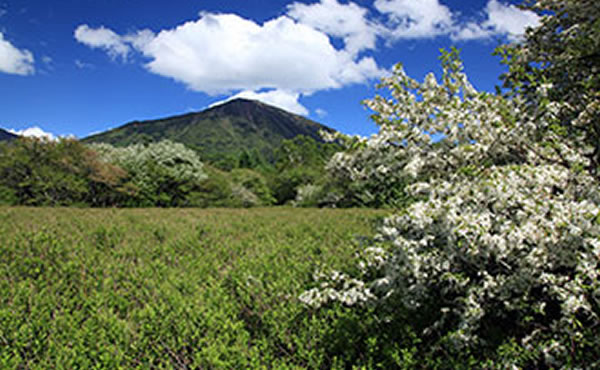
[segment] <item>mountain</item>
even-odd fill
[[[180,142],[198,151],[203,159],[217,160],[225,154],[237,155],[243,151],[257,150],[268,158],[284,139],[290,139],[299,135],[305,135],[321,141],[319,130],[333,132],[333,129],[300,116],[257,101],[244,99],[236,99],[200,112],[154,120],[130,122],[118,128],[84,138],[83,141],[89,143],[107,143],[117,146],[124,146],[135,143],[168,139],[175,142]]]
[[[0,141],[5,141],[12,140],[18,137],[18,136],[9,132],[5,130],[0,128]]]

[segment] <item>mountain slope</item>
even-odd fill
[[[299,135],[309,136],[320,141],[319,130],[333,131],[332,129],[305,118],[257,101],[242,99],[236,99],[218,106],[213,107],[201,112],[188,114],[156,120],[130,122],[118,128],[82,139],[84,142],[93,143],[103,142],[119,146],[123,146],[135,143],[168,139],[176,142],[180,142],[198,151],[204,159],[217,160],[225,154],[238,154],[244,150],[257,150],[267,157],[277,148],[283,139],[290,139]]]
[[[16,139],[18,136],[11,133],[5,130],[0,128],[0,141],[6,141]]]

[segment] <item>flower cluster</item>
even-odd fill
[[[169,176],[186,181],[200,181],[206,178],[203,169],[203,165],[198,156],[197,153],[180,143],[175,143],[168,140],[164,140],[156,143],[145,144],[136,144],[120,148],[113,147],[108,144],[94,144],[93,148],[100,153],[107,162],[113,163],[142,176],[148,176],[147,171],[141,171],[141,169],[149,166],[155,166],[166,172]]]
[[[196,184],[207,177],[203,169],[203,165],[196,153],[182,144],[165,140],[160,142],[147,144],[136,144],[120,148],[114,147],[108,144],[93,144],[92,148],[99,153],[103,161],[119,166],[127,172],[131,183],[140,197],[150,199],[158,197],[164,197],[158,204],[163,205],[173,205],[174,200],[166,198],[178,198],[177,193],[185,193],[189,191],[184,185]]]
[[[426,198],[387,218],[378,235],[385,248],[375,248],[361,263],[363,275],[354,278],[335,272],[336,280],[320,276],[321,287],[302,294],[302,301],[317,307],[333,300],[350,305],[368,302],[379,304],[385,312],[393,312],[400,307],[411,312],[428,312],[423,335],[443,338],[457,350],[479,348],[492,340],[489,333],[504,332],[505,340],[516,339],[524,348],[541,349],[548,363],[570,355],[569,348],[590,341],[589,328],[600,326],[600,198],[597,179],[589,169],[589,141],[549,138],[557,130],[541,130],[553,120],[551,108],[533,114],[528,100],[516,95],[510,99],[476,91],[463,72],[457,51],[442,54],[443,75],[440,83],[432,73],[421,83],[409,78],[400,66],[381,85],[389,89],[389,97],[377,96],[365,104],[375,112],[373,118],[380,127],[379,133],[361,143],[360,149],[335,156],[328,167],[359,177],[365,169],[385,174],[391,171],[413,180],[407,191]],[[432,142],[432,136],[441,138]]]

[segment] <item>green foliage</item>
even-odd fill
[[[19,203],[19,200],[16,194],[16,191],[10,187],[4,185],[0,185],[0,205],[15,205]]]
[[[233,193],[231,181],[227,173],[207,164],[204,168],[208,177],[199,183],[194,190],[190,192],[187,198],[190,206],[207,208],[208,207],[233,207],[238,206],[238,204]]]
[[[378,348],[404,348],[402,344],[372,342],[363,345],[363,339],[377,336],[353,311],[340,307],[327,314],[306,313],[296,297],[310,282],[310,275],[315,265],[324,264],[343,266],[356,250],[354,233],[368,234],[369,222],[382,212],[367,210],[310,210],[283,208],[239,210],[149,209],[94,209],[0,208],[0,368],[328,368],[370,364],[367,357]],[[344,348],[344,339],[334,335],[337,329],[347,328],[344,335],[356,348]]]
[[[555,154],[561,161],[570,154],[560,145],[564,140],[572,140],[591,147],[586,156],[590,160],[587,169],[598,177],[600,164],[600,103],[600,3],[593,0],[547,0],[527,3],[525,7],[541,15],[541,25],[528,31],[525,42],[500,46],[496,51],[508,68],[508,72],[502,76],[504,87],[509,89],[509,95],[520,97],[528,102],[529,113],[548,123],[538,127],[538,135],[554,147]]]
[[[270,185],[278,204],[284,204],[296,200],[299,189],[304,186],[311,185],[319,186],[326,181],[324,170],[324,166],[334,153],[340,150],[340,145],[333,143],[324,143],[318,142],[310,137],[300,135],[290,140],[284,140],[275,153],[275,174],[271,176]],[[320,201],[320,197],[315,197],[315,201],[305,205],[317,206]]]
[[[106,144],[96,144],[91,147],[101,153],[103,160],[118,166],[127,171],[127,179],[135,190],[134,196],[128,199],[129,205],[142,206],[160,206],[164,207],[183,206],[188,204],[187,196],[191,193],[206,176],[203,171],[203,165],[195,152],[181,144],[168,141],[163,141],[156,143],[152,143],[147,145],[137,144],[122,148],[116,148]]]
[[[238,168],[254,169],[266,166],[267,163],[263,155],[256,149],[250,150],[243,150],[240,155],[238,160],[237,167]]]
[[[0,182],[0,204],[117,206],[124,207],[148,207],[152,206],[169,207],[191,206],[202,207],[237,207],[266,206],[293,200],[298,196],[298,187],[321,182],[323,164],[338,147],[332,144],[322,144],[309,137],[300,136],[293,140],[285,140],[277,152],[275,165],[268,164],[257,150],[244,151],[240,159],[227,173],[211,165],[208,170],[200,161],[196,152],[179,143],[165,141],[131,145],[127,147],[114,147],[108,144],[92,144],[87,146],[73,140],[62,139],[56,142],[24,139],[0,145],[0,173],[6,174]]]
[[[231,171],[230,176],[234,185],[239,189],[238,192],[244,193],[247,195],[241,197],[243,206],[267,206],[273,204],[275,201],[268,186],[265,178],[257,172],[249,169],[240,168]]]
[[[274,195],[277,200],[277,204],[286,204],[296,199],[297,191],[300,186],[312,183],[318,181],[320,173],[311,169],[303,168],[292,168],[285,171],[279,172],[274,175],[271,180],[271,185]]]
[[[75,205],[79,204],[102,205],[117,199],[123,195],[124,190],[118,187],[125,174],[122,169],[102,162],[94,152],[73,139],[61,139],[55,142],[36,139],[21,138],[7,143],[0,144],[0,202],[8,204],[39,205]]]

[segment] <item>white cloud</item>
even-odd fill
[[[446,6],[441,4],[438,0],[375,0],[374,5],[379,12],[388,16],[390,20],[387,34],[394,38],[399,39],[429,38],[449,33],[454,27],[454,16],[450,9]]]
[[[539,18],[534,12],[522,10],[513,5],[505,5],[495,0],[490,0],[485,8],[489,18],[483,23],[483,28],[490,28],[494,30],[498,33],[505,34],[513,40],[518,39],[524,34],[527,27],[534,27],[539,25]]]
[[[394,39],[408,39],[431,38],[444,35],[449,36],[454,40],[469,40],[486,39],[496,36],[505,36],[512,41],[521,39],[527,26],[536,26],[539,22],[539,17],[531,11],[524,11],[513,5],[503,3],[497,0],[489,0],[483,12],[485,20],[481,22],[474,21],[458,22],[459,14],[443,4],[438,0],[375,0],[374,5],[377,10],[389,18],[385,34]]]
[[[233,14],[203,14],[199,20],[188,22],[174,29],[161,31],[153,38],[145,37],[145,41],[136,43],[139,50],[151,60],[146,66],[152,72],[184,83],[191,89],[211,94],[217,94],[243,90],[255,91],[266,88],[306,93],[329,88],[338,88],[351,83],[360,83],[377,76],[381,73],[372,59],[357,60],[348,52],[334,48],[326,34],[284,16],[269,21],[261,25]]]
[[[345,49],[353,55],[365,49],[374,49],[376,45],[376,39],[381,27],[367,18],[368,10],[357,5],[351,2],[347,4],[341,4],[336,0],[322,0],[318,3],[313,4],[295,3],[288,6],[288,15],[299,22],[334,37],[343,39],[345,44]]]
[[[463,40],[484,39],[496,36],[506,36],[510,41],[519,41],[523,36],[527,27],[536,27],[539,23],[539,16],[531,11],[522,10],[513,5],[507,5],[495,0],[490,0],[487,4],[485,10],[486,20],[480,23],[472,22],[467,23],[464,27],[453,34],[452,37],[455,40]]]
[[[125,60],[132,50],[138,51],[150,60],[144,66],[151,72],[181,82],[191,89],[212,95],[225,94],[261,100],[300,114],[308,114],[308,110],[297,101],[301,96],[325,89],[340,88],[350,84],[361,83],[382,76],[384,72],[371,57],[358,58],[355,48],[370,47],[372,41],[358,40],[358,35],[349,35],[350,27],[344,26],[347,31],[339,33],[348,36],[348,49],[335,49],[326,33],[286,16],[282,16],[260,24],[233,14],[218,14],[202,13],[197,20],[187,22],[175,28],[163,30],[155,34],[148,30],[122,36],[104,27],[93,29],[85,25],[79,26],[75,32],[75,39],[91,47],[102,48],[114,58],[119,55]],[[362,8],[350,6],[349,11],[360,13]],[[340,4],[326,0],[326,4]]]
[[[297,102],[301,94],[292,92],[280,90],[274,90],[263,92],[256,92],[247,90],[236,94],[224,100],[219,101],[212,104],[208,107],[214,107],[238,98],[242,98],[252,100],[256,100],[285,110],[297,114],[307,116],[309,112],[306,107]]]
[[[9,41],[5,40],[2,32],[0,32],[0,72],[21,75],[29,75],[35,73],[34,62],[34,58],[31,52],[23,49],[21,50],[12,45]]]
[[[474,22],[469,22],[459,29],[450,35],[453,40],[460,40],[465,41],[481,39],[486,39],[491,37],[495,34],[491,29],[487,29],[483,27],[480,23]]]
[[[114,59],[121,58],[124,62],[132,52],[139,52],[148,60],[145,66],[148,71],[178,81],[192,90],[214,95],[228,94],[261,100],[304,115],[309,113],[298,101],[302,96],[321,90],[341,88],[351,84],[363,83],[386,74],[372,57],[358,57],[362,52],[375,49],[378,36],[389,40],[430,38],[444,36],[457,40],[484,39],[500,34],[514,40],[522,33],[526,25],[536,24],[537,15],[494,0],[489,0],[482,13],[486,18],[481,21],[459,21],[459,14],[437,0],[374,0],[375,11],[370,11],[352,2],[341,3],[337,0],[320,0],[312,5],[295,2],[288,6],[286,14],[260,24],[233,14],[201,13],[198,19],[186,22],[174,28],[161,30],[155,33],[149,30],[120,35],[105,27],[91,28],[83,23],[75,31],[75,38],[83,44],[106,51]],[[344,46],[338,49],[330,38],[343,40]]]
[[[74,62],[77,68],[82,69],[93,69],[94,67],[94,65],[93,64],[84,62],[78,59],[77,58]]]
[[[74,33],[74,36],[76,40],[92,48],[99,48],[105,50],[113,60],[120,56],[124,60],[126,60],[128,55],[131,50],[129,46],[122,37],[111,30],[101,26],[96,29],[92,29],[86,24],[78,26]]]
[[[56,140],[56,136],[51,133],[45,131],[39,127],[38,126],[35,126],[21,130],[17,130],[11,129],[7,130],[15,135],[27,137],[44,138],[50,140]]]
[[[320,118],[323,118],[327,116],[328,114],[329,113],[325,110],[320,108],[318,108],[315,110],[315,114]]]
[[[155,34],[152,31],[145,29],[132,34],[127,35],[122,37],[122,40],[132,45],[133,48],[137,50],[141,50],[155,38]]]

